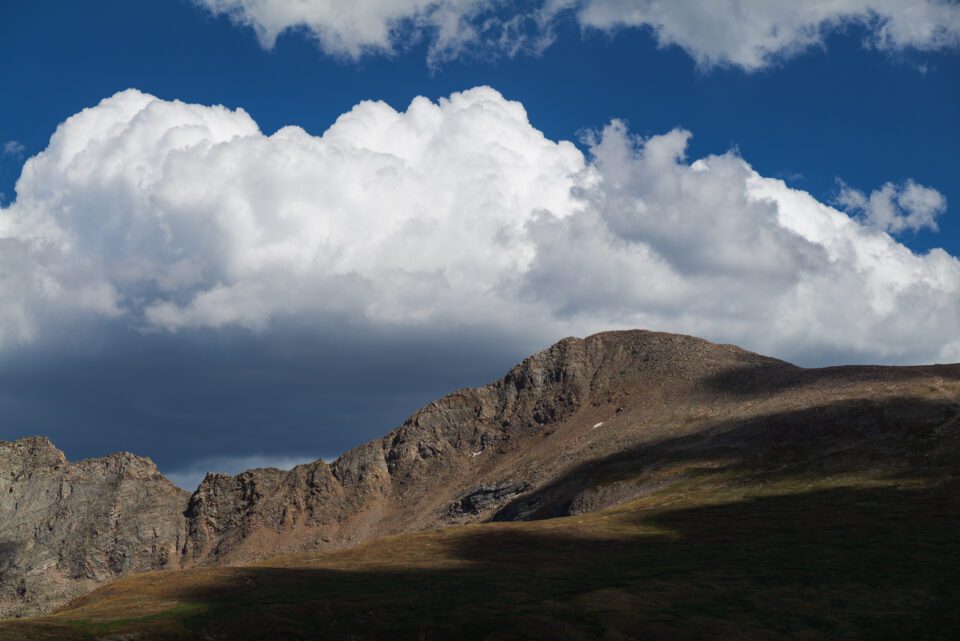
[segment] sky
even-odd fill
[[[716,1],[580,0],[399,0],[361,3],[335,0],[168,0],[60,2],[3,0],[0,14],[0,439],[47,435],[73,460],[123,449],[149,456],[178,483],[191,490],[204,473],[329,458],[392,429],[418,407],[456,388],[494,381],[521,358],[566,336],[632,327],[696,334],[811,366],[860,363],[960,362],[960,162],[960,3],[932,0]]]

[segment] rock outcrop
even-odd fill
[[[126,453],[118,453],[102,458],[70,463],[46,438],[32,437],[12,442],[0,442],[0,616],[22,615],[40,613],[92,588],[96,583],[127,573],[177,566],[185,532],[184,510],[189,495],[162,476],[151,460]]]

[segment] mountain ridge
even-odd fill
[[[29,543],[29,550],[45,549],[45,557],[15,549],[0,571],[0,614],[15,615],[47,611],[106,579],[146,570],[249,564],[282,554],[343,549],[387,535],[490,520],[528,520],[594,511],[664,490],[688,477],[697,460],[720,450],[745,459],[753,456],[761,466],[830,474],[850,466],[895,468],[900,463],[885,450],[887,440],[900,447],[898,428],[890,417],[899,416],[925,434],[957,418],[959,366],[802,368],[729,345],[719,345],[690,336],[631,330],[564,339],[520,362],[498,381],[475,388],[462,388],[422,407],[383,437],[353,448],[328,464],[321,459],[284,471],[264,467],[236,475],[208,474],[191,495],[173,487],[148,459],[122,453],[71,465],[47,439],[31,441],[38,456],[53,456],[37,466],[37,482],[46,489],[62,474],[90,468],[103,478],[86,477],[89,492],[106,491],[111,501],[82,503],[98,508],[84,521],[68,503],[48,501],[44,518],[55,524],[50,534],[26,532],[28,522],[21,517],[18,528],[0,530],[0,543]],[[909,446],[929,460],[909,463],[917,468],[940,465],[957,451],[955,430]],[[139,514],[130,501],[145,494],[164,498],[153,512]],[[66,545],[67,533],[89,531],[87,554]],[[103,539],[103,523],[114,523],[105,530],[124,537]],[[846,435],[847,425],[862,425],[860,434]],[[782,432],[774,443],[766,432],[775,427]],[[818,421],[826,426],[821,434],[808,426]],[[822,445],[827,456],[797,435]],[[34,576],[31,586],[20,585],[24,576]],[[143,519],[156,521],[153,533]],[[130,486],[138,478],[146,490]],[[0,500],[0,514],[11,507]],[[47,558],[40,566],[28,559]]]

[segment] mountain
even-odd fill
[[[72,464],[42,438],[0,445],[0,492],[1,598],[8,615],[48,609],[90,588],[92,582],[153,569],[186,569],[124,578],[75,601],[53,618],[0,629],[0,639],[35,634],[101,634],[125,616],[138,634],[187,639],[197,625],[208,638],[269,638],[282,628],[286,638],[405,638],[389,620],[367,620],[370,607],[401,618],[410,638],[487,638],[446,628],[470,620],[492,638],[507,638],[483,622],[498,615],[543,638],[683,638],[706,631],[637,618],[658,602],[675,618],[687,606],[702,624],[726,584],[741,585],[746,600],[767,594],[806,611],[796,617],[828,621],[838,636],[852,638],[823,595],[846,600],[873,624],[890,626],[890,613],[933,629],[957,593],[958,543],[955,482],[960,444],[960,366],[801,368],[737,348],[678,335],[629,330],[567,339],[525,360],[492,385],[455,392],[419,410],[387,436],[349,451],[330,464],[319,461],[289,470],[252,470],[236,476],[209,475],[189,498],[162,478],[149,461],[125,454]],[[743,638],[781,638],[794,620],[770,624],[744,601],[740,622],[771,634]],[[885,555],[922,573],[891,581],[878,564]],[[422,623],[403,616],[433,602]],[[256,616],[237,616],[238,603],[246,604]],[[440,595],[427,588],[436,582],[450,586]]]
[[[183,510],[189,495],[161,475],[151,460],[126,453],[112,454],[103,458],[71,463],[45,438],[33,437],[11,442],[0,442],[0,616],[40,613],[93,588],[96,584],[125,574],[177,566],[186,531]]]
[[[345,546],[378,536],[491,518],[522,518],[547,509],[547,505],[526,505],[515,514],[498,516],[498,511],[519,496],[542,498],[532,490],[543,488],[572,466],[622,451],[625,447],[660,434],[679,434],[678,427],[663,423],[679,404],[667,396],[694,394],[694,381],[721,373],[759,367],[793,367],[731,346],[719,346],[691,337],[639,332],[617,332],[581,339],[566,339],[516,365],[502,380],[479,388],[459,390],[421,409],[385,437],[348,451],[329,465],[320,460],[285,472],[255,469],[236,476],[208,475],[191,498],[187,513],[189,530],[184,562],[189,565],[230,563],[264,558],[293,550]]]

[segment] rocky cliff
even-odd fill
[[[23,615],[44,611],[90,589],[94,584],[128,573],[175,566],[179,559],[185,531],[183,512],[189,495],[164,478],[150,460],[124,452],[71,464],[46,438],[33,437],[11,442],[0,442],[0,615]]]
[[[260,468],[234,476],[209,474],[190,498],[164,480],[149,461],[125,454],[70,465],[46,440],[31,439],[0,445],[1,547],[0,592],[6,613],[20,613],[55,604],[103,579],[146,569],[247,563],[279,554],[350,546],[382,535],[475,521],[532,519],[589,511],[658,491],[696,473],[703,454],[768,474],[828,475],[856,469],[894,475],[903,469],[932,474],[957,460],[960,366],[900,368],[856,367],[807,370],[731,346],[678,335],[629,330],[565,340],[523,361],[494,384],[457,391],[423,408],[383,438],[355,448],[329,464],[319,460],[287,471]]]
[[[789,365],[730,346],[717,345],[692,337],[639,331],[598,334],[587,339],[568,338],[518,364],[502,380],[479,388],[459,390],[423,408],[382,439],[355,448],[328,465],[321,460],[289,471],[252,470],[236,476],[208,475],[191,499],[187,514],[190,529],[183,561],[186,565],[242,562],[305,548],[339,547],[384,534],[485,519],[516,497],[546,483],[567,466],[618,448],[615,435],[634,425],[623,421],[620,429],[583,430],[623,412],[630,393],[653,403],[658,396],[691,394],[694,383],[714,374],[761,366],[794,369]]]

